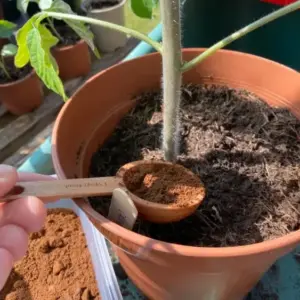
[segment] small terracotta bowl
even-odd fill
[[[180,165],[162,161],[148,161],[142,160],[129,163],[121,167],[118,172],[117,175],[122,181],[127,192],[133,201],[139,213],[140,217],[154,223],[167,223],[179,221],[189,216],[195,212],[205,197],[205,190],[200,178],[189,170]],[[189,177],[193,177],[194,181],[197,185],[192,185],[200,191],[198,192],[195,198],[188,200],[186,204],[182,205],[170,204],[164,204],[148,201],[140,198],[130,191],[129,179],[133,176],[135,172],[139,172],[141,168],[146,169],[148,174],[149,173],[160,168],[171,168],[175,171],[179,171],[185,173]]]

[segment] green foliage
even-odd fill
[[[32,17],[31,19],[26,22],[23,26],[17,33],[16,39],[18,48],[18,51],[15,57],[15,63],[16,67],[21,68],[28,64],[30,59],[29,52],[27,45],[27,37],[28,33],[35,27],[33,25],[36,18]]]
[[[51,48],[57,44],[58,40],[44,25],[40,23],[42,19],[34,16],[29,20],[28,20],[24,26],[18,31],[17,36],[18,51],[15,57],[15,65],[20,68],[23,67],[30,62],[31,65],[35,70],[37,74],[47,87],[61,96],[65,100],[67,99],[62,82],[59,77],[58,68],[56,62],[51,53]]]
[[[74,20],[69,20],[63,19],[66,24],[76,32],[78,36],[86,42],[95,54],[98,59],[100,56],[99,52],[95,46],[93,41],[94,37],[93,33],[90,31],[89,27],[84,24],[83,22]],[[68,4],[61,0],[54,0],[51,7],[45,11],[62,13],[71,14],[75,14],[72,10],[70,6]]]
[[[31,0],[17,0],[17,6],[18,10],[22,12],[22,13],[26,13],[27,11],[28,5]]]
[[[32,66],[35,70],[37,74],[49,89],[62,96],[64,100],[68,99],[65,93],[63,84],[58,75],[58,71],[56,67],[53,63],[53,59],[50,50],[58,41],[44,25],[38,23],[38,26],[32,28],[29,32],[27,36],[27,45],[29,53],[30,61]]]
[[[13,33],[17,26],[15,25],[17,24],[4,20],[0,20],[0,38],[7,38],[11,37]]]
[[[22,13],[26,13],[27,11],[28,6],[30,2],[34,2],[38,4],[41,10],[49,9],[51,7],[53,0],[17,0],[17,7]]]
[[[37,74],[47,87],[56,93],[62,96],[65,101],[67,99],[62,82],[59,77],[59,72],[57,64],[51,53],[51,48],[55,46],[59,40],[40,22],[48,17],[47,12],[54,12],[74,14],[70,6],[61,0],[32,0],[38,3],[41,9],[43,8],[42,12],[34,16],[24,24],[22,28],[17,32],[16,41],[17,39],[18,50],[15,59],[15,63],[16,67],[21,68],[30,63],[35,70]],[[93,40],[94,36],[87,26],[83,23],[79,21],[67,20],[63,21],[76,32],[90,47],[99,58],[99,53],[94,45]]]
[[[17,52],[18,48],[16,45],[12,44],[7,44],[5,45],[4,45],[1,51],[1,56],[4,57],[11,56],[15,56]]]
[[[131,8],[134,13],[139,17],[141,18],[152,19],[153,15],[153,11],[156,6],[157,6],[158,2],[158,0],[130,0]],[[167,1],[171,1],[173,0],[169,0]]]
[[[50,8],[51,8],[52,4],[53,4],[53,0],[38,0],[39,8],[42,10],[46,10]]]

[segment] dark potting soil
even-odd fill
[[[57,45],[59,47],[74,45],[80,41],[80,38],[75,31],[73,31],[70,27],[66,26],[55,26],[56,31],[57,31],[60,36],[59,41]],[[52,34],[58,38],[57,34],[55,33],[48,27],[51,30]]]
[[[199,178],[193,174],[188,174],[183,166],[165,165],[156,165],[154,166],[144,165],[137,168],[132,168],[126,172],[126,177],[124,177],[124,182],[127,188],[133,193],[139,197],[148,201],[157,203],[166,204],[176,207],[185,207],[189,205],[192,205],[199,200],[203,200],[204,190]]]
[[[300,176],[300,150],[300,123],[288,110],[270,107],[252,94],[244,90],[240,91],[225,87],[209,86],[190,86],[183,87],[183,97],[180,114],[181,122],[181,147],[178,162],[200,176],[206,188],[206,197],[195,214],[177,223],[160,225],[138,220],[134,229],[141,234],[164,241],[193,246],[225,246],[250,244],[279,237],[299,228],[300,200],[299,180]],[[93,157],[90,172],[91,176],[113,176],[121,166],[129,162],[142,159],[162,159],[162,153],[160,149],[162,124],[161,101],[161,92],[149,92],[137,97],[138,104],[120,123],[112,135]],[[105,202],[92,200],[91,205],[102,214],[107,215],[109,199]]]
[[[90,5],[90,9],[100,9],[112,7],[117,5],[121,2],[118,0],[93,0]]]
[[[0,84],[4,84],[13,82],[26,77],[32,70],[32,68],[29,64],[24,67],[19,69],[15,67],[13,62],[12,60],[8,60],[5,64],[6,69],[8,72],[10,76],[10,78],[9,79],[1,67],[0,70]]]

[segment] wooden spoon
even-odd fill
[[[29,196],[35,196],[45,201],[56,200],[62,198],[78,198],[96,196],[105,196],[112,195],[113,191],[118,188],[122,188],[127,193],[134,203],[139,213],[142,218],[155,223],[166,223],[178,221],[191,215],[198,207],[204,198],[205,192],[204,188],[199,178],[199,195],[197,199],[193,199],[183,206],[175,206],[171,204],[164,204],[151,202],[140,198],[132,193],[127,189],[123,179],[127,175],[129,170],[133,168],[137,169],[147,165],[148,169],[154,168],[158,166],[164,166],[184,169],[183,167],[166,162],[158,161],[147,161],[143,160],[129,163],[120,168],[115,177],[108,177],[58,180],[44,181],[18,182],[16,186],[8,193],[0,199],[0,203],[15,200],[22,197]],[[189,170],[185,169],[185,172],[190,176],[198,177]]]
[[[105,196],[112,195],[113,190],[120,187],[121,181],[118,177],[101,177],[99,178],[87,178],[59,180],[39,181],[18,182],[11,191],[10,191],[2,198],[0,198],[0,203],[6,202],[18,199],[22,197],[30,196],[34,196],[42,199],[46,202],[63,198],[78,198],[96,196]]]

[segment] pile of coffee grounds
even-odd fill
[[[0,84],[4,84],[11,83],[24,78],[32,71],[32,67],[29,64],[22,68],[16,68],[14,65],[13,59],[9,59],[5,60],[5,67],[10,77],[8,77],[1,67],[0,70]]]
[[[127,171],[124,180],[125,185],[132,193],[145,200],[152,202],[163,204],[168,204],[177,207],[185,207],[203,199],[204,189],[198,177],[188,173],[185,170],[182,166],[164,165],[145,165],[147,164],[134,168]]]
[[[187,85],[182,90],[180,141],[180,152],[178,162],[200,176],[206,189],[206,197],[194,215],[176,223],[160,225],[138,220],[134,230],[139,233],[162,241],[193,246],[209,246],[218,247],[251,244],[280,237],[299,229],[300,203],[300,167],[300,122],[287,109],[272,108],[253,94],[243,90],[238,90],[223,86]],[[110,137],[92,158],[90,172],[91,176],[114,176],[121,166],[129,162],[144,159],[162,159],[161,143],[162,119],[162,100],[161,91],[150,91],[136,97],[138,105],[128,114],[123,119]],[[108,198],[90,201],[93,207],[103,215],[107,215]]]
[[[100,297],[95,278],[91,261],[84,234],[81,228],[80,220],[71,210],[63,209],[49,209],[47,219],[44,227],[40,232],[31,234],[29,244],[29,249],[26,256],[20,261],[16,263],[7,283],[4,288],[0,293],[0,300],[96,300],[100,300]]]

